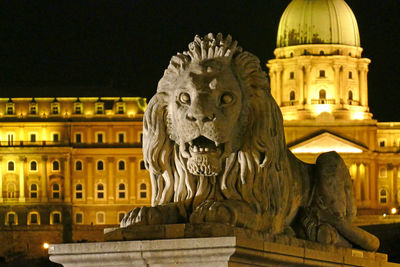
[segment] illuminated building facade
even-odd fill
[[[400,131],[400,122],[381,123],[373,119],[368,104],[368,87],[367,76],[370,60],[362,57],[362,51],[356,18],[344,0],[293,0],[288,6],[281,17],[277,37],[277,47],[274,52],[276,59],[269,60],[268,64],[272,93],[283,113],[286,137],[289,148],[300,158],[308,162],[314,162],[319,153],[334,150],[340,153],[348,166],[353,180],[354,192],[360,214],[380,214],[400,205],[400,199]]]
[[[141,146],[143,113],[146,107],[146,99],[130,97],[122,98],[110,97],[99,98],[95,97],[69,98],[20,98],[0,99],[0,222],[1,238],[5,238],[7,231],[22,229],[26,232],[47,229],[41,241],[53,242],[97,239],[89,236],[80,236],[79,226],[88,226],[101,229],[108,225],[117,225],[124,214],[136,206],[149,205],[151,196],[149,176],[144,166]],[[49,240],[52,231],[62,231],[62,240]]]

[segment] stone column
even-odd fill
[[[48,194],[47,181],[47,163],[48,157],[46,156],[42,156],[42,168],[41,185],[41,189],[42,187],[41,194],[41,202],[48,202],[48,197],[47,192]]]
[[[340,85],[340,65],[336,64],[333,65],[334,71],[334,77],[335,95],[335,104],[340,104],[342,101],[343,103],[343,95],[341,94]]]
[[[3,186],[2,171],[2,158],[0,155],[0,203],[4,202],[3,201]]]
[[[398,195],[397,197],[398,189],[397,176],[398,172],[398,168],[396,167],[394,167],[393,170],[393,201],[394,199],[393,203],[396,205],[398,205],[399,201],[398,203]]]
[[[276,101],[279,107],[281,107],[282,93],[282,67],[279,66],[276,71]]]
[[[304,89],[304,97],[305,99],[304,104],[309,104],[311,103],[309,99],[310,86],[311,82],[310,71],[311,73],[311,65],[306,65],[305,68],[306,85]]]
[[[368,97],[367,78],[367,68],[364,66],[360,66],[359,69],[359,87],[360,105],[363,106],[368,106]]]
[[[370,180],[371,192],[372,208],[377,208],[378,206],[378,198],[377,193],[379,189],[377,187],[377,178],[376,167],[376,163],[372,162],[371,161],[370,168]]]
[[[20,162],[20,167],[19,184],[19,202],[25,202],[25,186],[24,169],[24,162],[26,158],[24,156],[20,156],[19,158]]]
[[[65,202],[70,203],[71,201],[71,173],[70,158],[68,154],[66,157],[61,160],[63,160],[64,168],[64,187],[65,191],[64,196]]]
[[[298,97],[299,105],[303,105],[304,103],[304,77],[303,66],[301,65],[298,69],[298,76],[299,78],[298,83],[299,99]]]
[[[108,193],[107,192],[108,199],[108,203],[114,203],[115,201],[115,180],[114,173],[115,173],[114,158],[112,157],[107,157],[107,161],[108,165],[107,167],[108,173],[108,187],[107,185]]]
[[[356,167],[355,182],[355,193],[357,202],[359,202],[361,199],[361,188],[360,165],[359,163],[356,163]]]
[[[370,180],[369,165],[367,162],[365,165],[365,185],[364,183],[365,188],[366,196],[365,195],[367,202],[368,200],[368,204],[369,203],[371,199],[370,184]]]
[[[128,174],[129,192],[129,201],[131,204],[136,203],[136,184],[135,173],[136,175],[135,162],[136,158],[134,157],[129,157],[128,160]]]
[[[93,159],[92,157],[88,157],[86,158],[87,166],[87,182],[86,186],[87,192],[86,191],[87,199],[87,203],[93,203],[94,194],[93,181]]]

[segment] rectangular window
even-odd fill
[[[103,134],[102,133],[98,133],[97,136],[97,143],[103,143]]]
[[[36,134],[30,134],[30,142],[36,142]]]
[[[75,219],[75,223],[79,224],[83,223],[83,214],[81,213],[76,213]]]
[[[78,143],[82,143],[82,135],[80,133],[76,133],[78,134],[75,134],[75,142]]]
[[[105,214],[103,212],[99,212],[98,214],[97,212],[96,220],[98,224],[104,224],[105,222]]]
[[[290,79],[294,79],[294,72],[290,72]]]
[[[36,105],[31,105],[30,108],[30,114],[32,115],[36,115],[37,114],[37,110]]]
[[[124,199],[125,197],[125,192],[119,192],[119,197],[120,199]]]
[[[348,74],[348,78],[350,79],[354,78],[353,77],[351,70]]]
[[[319,73],[319,77],[325,77],[325,70],[320,70]]]
[[[59,142],[59,134],[55,133],[54,135],[53,133],[53,142]]]
[[[124,134],[123,133],[119,133],[118,136],[118,142],[120,143],[124,143]]]

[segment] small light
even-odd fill
[[[48,249],[49,248],[49,244],[47,243],[43,243],[43,247],[44,249]]]
[[[396,214],[397,212],[397,210],[394,206],[391,210],[392,215],[393,214]]]
[[[386,217],[388,215],[385,213],[383,213],[383,217]]]

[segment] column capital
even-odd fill
[[[27,157],[26,159],[26,156],[18,156],[19,160],[22,161],[26,161]]]
[[[115,160],[115,158],[113,157],[107,157],[107,162],[109,163],[113,163]]]
[[[47,155],[43,155],[42,158],[43,161],[47,161],[48,160],[48,156]]]
[[[93,157],[86,157],[86,161],[89,163],[92,163],[93,161]]]
[[[128,158],[129,162],[135,162],[136,161],[136,157],[130,157]]]

